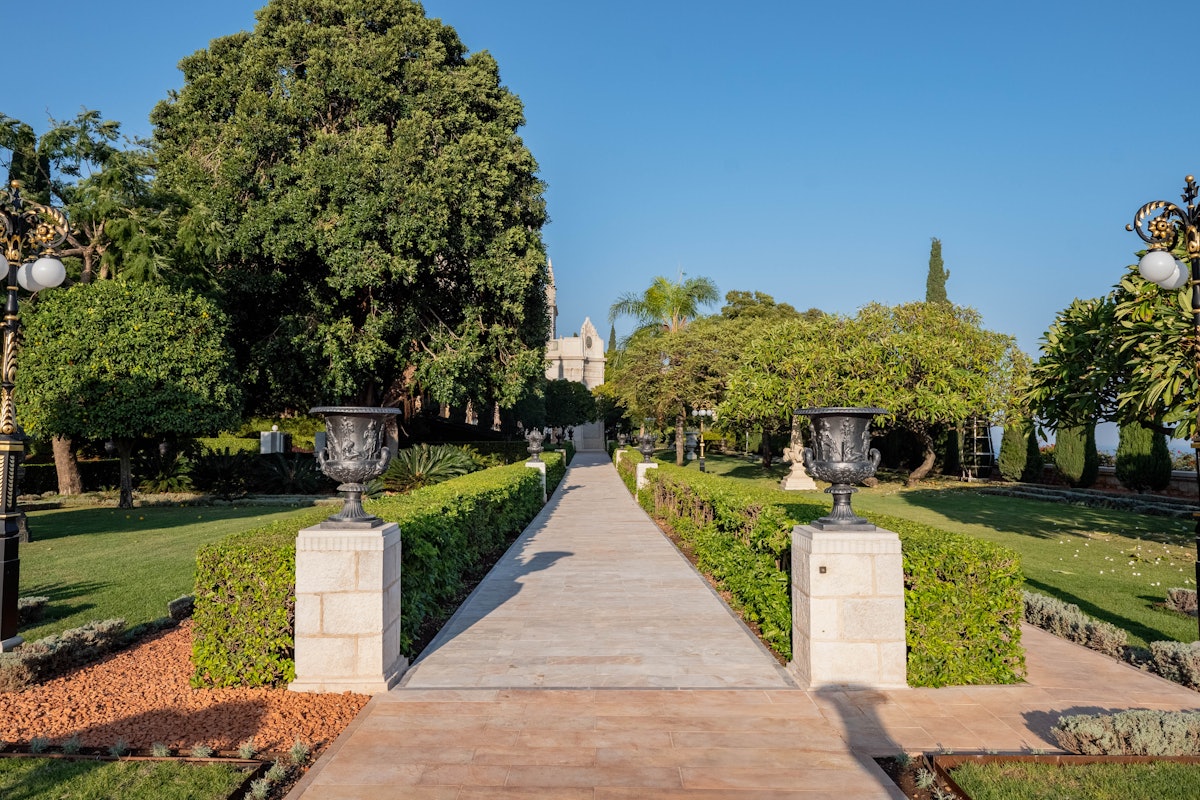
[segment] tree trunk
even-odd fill
[[[63,495],[78,495],[83,493],[82,479],[71,438],[66,436],[57,436],[52,438],[52,447],[58,483],[58,494]]]
[[[773,454],[771,449],[769,435],[767,429],[763,428],[761,434],[761,440],[760,451],[762,458],[762,465],[764,469],[769,469],[772,463]]]
[[[910,473],[906,481],[906,486],[910,487],[914,486],[927,476],[932,469],[936,459],[936,455],[933,445],[933,440],[928,432],[922,432],[919,437],[924,449],[924,458],[921,464]]]
[[[133,441],[129,439],[115,439],[120,462],[120,494],[119,507],[127,509],[133,508],[133,493],[131,467],[131,460],[133,445]]]
[[[684,430],[685,420],[684,415],[677,415],[675,428],[676,434],[675,438],[676,460],[676,466],[683,466],[685,463],[685,434]]]

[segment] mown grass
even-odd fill
[[[27,517],[32,541],[20,547],[20,596],[48,596],[50,600],[42,620],[19,632],[28,642],[97,619],[124,618],[130,627],[165,616],[168,601],[193,591],[196,548],[229,534],[290,516],[311,513],[311,509],[280,506],[150,507],[129,510],[92,506],[30,512]]]
[[[1144,646],[1157,640],[1195,641],[1196,621],[1159,607],[1171,586],[1193,586],[1195,554],[1191,521],[1144,515],[1133,512],[982,494],[977,486],[951,481],[932,481],[913,489],[904,489],[901,477],[884,475],[879,487],[858,490],[852,500],[855,511],[891,515],[995,542],[1019,552],[1027,588],[1078,605],[1084,612],[1128,631],[1131,644]],[[756,488],[776,490],[783,503],[801,498],[829,504],[829,496],[819,492],[784,492],[777,487],[788,466],[777,466],[768,471],[746,458],[716,455],[707,457],[706,471],[743,481]]]
[[[34,758],[0,758],[0,797],[28,800],[110,800],[115,797],[124,800],[226,800],[247,777],[243,767],[220,764],[200,764],[166,761],[80,761]]]
[[[1168,763],[1066,765],[994,762],[983,764],[967,763],[953,770],[952,774],[956,782],[976,800],[1063,800],[1067,798],[1088,798],[1092,800],[1194,800],[1200,796],[1200,765]]]

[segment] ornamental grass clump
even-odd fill
[[[475,454],[464,448],[448,445],[435,445],[421,444],[413,447],[398,450],[380,480],[387,491],[404,493],[476,471],[479,467]]]

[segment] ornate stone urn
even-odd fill
[[[386,423],[388,417],[400,414],[400,409],[392,408],[339,406],[311,408],[310,413],[324,415],[326,422],[327,439],[325,448],[315,454],[322,472],[340,483],[338,490],[344,494],[344,504],[340,511],[322,523],[320,527],[346,529],[378,527],[384,521],[365,512],[362,505],[362,494],[366,488],[366,484],[383,473],[392,455],[387,443]]]
[[[655,444],[657,437],[654,432],[647,430],[638,437],[640,444],[638,448],[643,455],[643,463],[653,463],[652,457],[655,449]]]
[[[796,414],[810,417],[812,429],[812,447],[803,449],[803,463],[811,475],[834,485],[824,491],[833,495],[833,506],[830,514],[812,523],[812,527],[822,530],[875,530],[875,526],[852,513],[850,497],[857,490],[853,485],[873,476],[881,459],[879,451],[871,447],[870,423],[874,417],[888,412],[884,409],[855,407],[821,407],[797,409]]]
[[[541,461],[540,455],[544,450],[543,441],[544,443],[544,433],[537,429],[532,429],[526,433],[526,438],[528,445],[527,449],[530,454],[530,461],[537,463]]]
[[[685,436],[685,459],[688,461],[695,460],[698,439],[697,436],[697,431],[691,430],[687,430]]]

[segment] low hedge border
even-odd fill
[[[1025,617],[1026,621],[1055,635],[1131,664],[1191,689],[1200,690],[1200,642],[1190,643],[1171,641],[1151,642],[1148,650],[1127,645],[1127,632],[1112,625],[1090,617],[1077,606],[1051,597],[1031,592],[1024,592]]]
[[[873,522],[898,534],[902,540],[906,593],[906,626],[909,685],[930,686],[1019,682],[1024,672],[1024,655],[1020,645],[1021,579],[1018,556],[1007,548],[894,517],[868,515]],[[777,491],[731,487],[728,479],[660,463],[648,476],[650,490],[641,492],[639,501],[652,517],[668,526],[693,548],[699,567],[731,594],[734,606],[759,627],[764,640],[782,659],[791,660],[790,533],[793,525],[807,523],[827,513],[825,505],[780,498]],[[626,454],[617,468],[626,485],[632,487],[636,467]]]
[[[128,639],[125,622],[122,618],[91,622],[36,641],[25,643],[15,650],[0,653],[0,692],[19,691],[76,667],[90,662],[123,645]]]
[[[193,636],[193,686],[279,686],[294,679],[295,538],[299,530],[330,516],[326,508],[304,517],[230,536],[198,551]],[[413,632],[461,598],[468,576],[491,565],[541,509],[541,482],[537,472],[520,463],[476,472],[406,494],[366,502],[368,511],[400,525],[402,541],[402,652],[413,659]],[[564,455],[547,452],[547,489],[553,491],[565,473]]]

